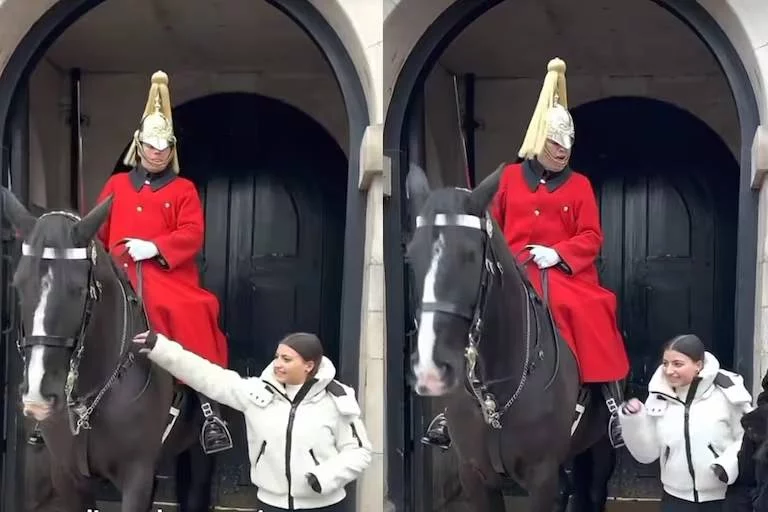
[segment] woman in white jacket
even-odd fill
[[[153,361],[189,386],[216,401],[243,412],[246,424],[252,483],[258,487],[259,506],[262,512],[302,511],[335,512],[346,495],[344,486],[357,478],[371,462],[371,446],[364,426],[360,419],[360,409],[352,389],[336,381],[334,364],[324,356],[320,340],[312,334],[294,333],[280,341],[273,362],[269,364],[260,377],[244,378],[237,373],[220,367],[188,351],[160,334],[144,333],[134,338],[134,343]]]
[[[742,443],[743,431],[740,421],[743,414],[751,410],[751,396],[745,387],[741,376],[721,369],[718,361],[695,335],[682,335],[672,339],[665,346],[662,365],[657,369],[649,384],[649,397],[644,404],[635,398],[623,404],[619,416],[627,448],[638,462],[648,464],[659,459],[663,489],[662,512],[720,512],[722,508],[727,486],[734,482],[738,475],[738,453]]]

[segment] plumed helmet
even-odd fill
[[[179,173],[179,164],[173,125],[171,102],[168,85],[168,75],[162,71],[157,71],[152,75],[150,88],[145,108],[138,129],[134,134],[132,142],[124,159],[126,165],[135,166],[137,162],[137,156],[141,149],[141,144],[147,144],[161,151],[169,147],[173,148],[171,158],[174,173]]]
[[[565,75],[566,65],[564,61],[558,58],[554,58],[548,64],[547,71],[537,104],[518,154],[521,158],[532,159],[540,154],[547,139],[553,140],[567,149],[571,149],[575,139],[575,133],[573,120],[567,108],[567,96]]]

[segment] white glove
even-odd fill
[[[530,252],[533,257],[533,261],[537,265],[539,269],[544,269],[552,267],[558,264],[561,260],[560,256],[554,249],[539,245],[530,245],[526,247]]]
[[[148,241],[137,239],[130,239],[126,244],[129,254],[134,262],[150,259],[158,255],[159,251],[154,243]]]

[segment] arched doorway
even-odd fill
[[[396,192],[385,206],[385,262],[389,279],[387,310],[389,364],[388,377],[388,395],[401,397],[405,407],[390,410],[388,417],[389,461],[388,486],[393,500],[401,507],[428,510],[437,505],[426,496],[432,483],[423,476],[430,457],[417,442],[426,425],[421,422],[422,413],[419,402],[413,399],[403,377],[407,371],[407,334],[413,326],[406,305],[408,301],[407,286],[402,257],[402,244],[408,230],[408,214],[404,202],[404,179],[410,162],[423,163],[425,158],[422,96],[426,79],[432,68],[449,45],[465,28],[504,0],[488,0],[480,2],[457,0],[448,6],[423,33],[408,55],[397,75],[387,113],[384,138],[385,152],[392,162],[392,177]],[[733,321],[726,328],[733,334],[734,344],[732,359],[736,369],[750,379],[753,348],[753,317],[757,214],[757,195],[750,187],[751,162],[750,147],[758,121],[758,111],[749,78],[732,44],[709,14],[698,4],[675,0],[654,0],[657,4],[684,22],[708,48],[725,75],[736,105],[741,145],[736,151],[738,172],[737,211],[736,267],[737,273],[735,291],[731,296],[735,306]],[[702,199],[700,186],[689,183],[684,193]],[[493,55],[498,58],[505,56],[503,49]],[[648,189],[653,193],[653,183]],[[445,493],[456,491],[452,488]]]
[[[573,167],[589,176],[598,198],[605,241],[598,263],[602,284],[616,293],[619,307],[619,320],[631,362],[627,395],[637,397],[647,397],[647,385],[660,360],[660,348],[665,341],[681,333],[696,332],[725,367],[732,367],[734,351],[734,298],[736,277],[736,229],[738,210],[738,164],[720,137],[698,118],[672,105],[651,99],[615,97],[582,105],[572,110],[578,138],[572,160]],[[655,476],[656,467],[636,464],[626,450],[622,450],[612,486],[611,496],[652,498],[659,495],[658,480]]]
[[[338,230],[332,230],[324,244],[332,239],[338,252],[334,262],[339,266],[321,276],[320,292],[338,286],[334,321],[329,321],[322,311],[312,314],[311,309],[297,308],[297,316],[293,319],[302,326],[320,322],[321,328],[339,342],[330,348],[339,365],[339,378],[350,383],[357,382],[359,360],[360,308],[365,228],[365,196],[359,189],[360,146],[365,128],[369,123],[368,103],[358,69],[340,37],[317,7],[310,2],[294,2],[287,0],[267,0],[270,4],[289,16],[318,47],[329,64],[342,96],[348,129],[346,169],[339,172],[342,194],[336,197],[333,220],[327,225],[342,226],[343,232],[338,237]],[[28,180],[26,159],[24,113],[28,100],[27,81],[32,71],[56,38],[78,19],[106,0],[78,0],[71,2],[57,2],[37,20],[14,50],[0,78],[0,166],[3,186],[10,183],[23,201],[28,199]],[[22,428],[23,423],[13,404],[5,404],[3,422],[10,433],[3,456],[3,510],[18,510],[22,508],[20,497],[24,439]],[[295,206],[293,213],[299,216],[324,209],[303,189],[292,189],[286,184],[278,202],[269,204],[282,209],[289,203]],[[298,272],[309,272],[305,266],[285,266],[285,261],[266,260],[251,258],[254,269],[251,279],[257,282],[256,287],[272,285],[263,273]],[[6,331],[4,347],[9,361],[9,372],[0,376],[6,382],[18,383],[20,369],[16,363],[11,328]],[[0,279],[5,290],[14,252],[9,243],[4,245],[6,259],[11,262],[3,267]],[[253,181],[251,189],[254,193],[279,189],[274,183]],[[13,326],[13,314],[8,315],[8,301],[13,299],[6,291],[0,308],[5,313],[4,324]],[[299,162],[286,157],[285,161],[308,170],[323,167],[315,162]],[[250,202],[250,208],[268,204],[269,192]],[[299,265],[322,264],[333,252],[324,252],[317,261],[303,262]],[[333,286],[324,288],[326,280],[337,280]],[[304,140],[296,139],[295,145],[308,144]],[[266,212],[283,214],[283,210],[270,210]],[[337,155],[324,154],[332,161]],[[319,223],[329,219],[313,219]],[[298,318],[306,312],[308,317]],[[258,354],[260,361],[265,354]]]
[[[176,107],[173,113],[183,175],[196,184],[205,210],[206,232],[204,249],[199,259],[204,286],[216,294],[221,304],[221,324],[229,339],[230,367],[243,375],[258,375],[273,358],[276,341],[292,331],[317,332],[324,342],[328,357],[338,366],[340,361],[339,324],[343,262],[344,213],[347,158],[332,136],[314,120],[294,107],[276,100],[253,94],[229,93],[203,97]],[[248,451],[232,450],[218,456],[212,496],[213,506],[247,509],[255,500],[255,489],[250,483]],[[174,467],[162,468],[157,502],[174,502]],[[237,446],[247,445],[243,415],[237,412],[225,410]],[[115,172],[128,170],[118,161]]]

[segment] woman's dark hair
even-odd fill
[[[672,350],[679,352],[685,355],[695,362],[704,361],[705,357],[706,348],[704,344],[696,335],[690,334],[685,334],[674,337],[665,344],[663,351]]]
[[[317,372],[323,359],[324,353],[321,341],[315,334],[299,332],[290,334],[283,338],[279,343],[291,348],[295,351],[306,361],[310,361],[314,362],[313,370],[309,373],[308,378],[313,378]]]

